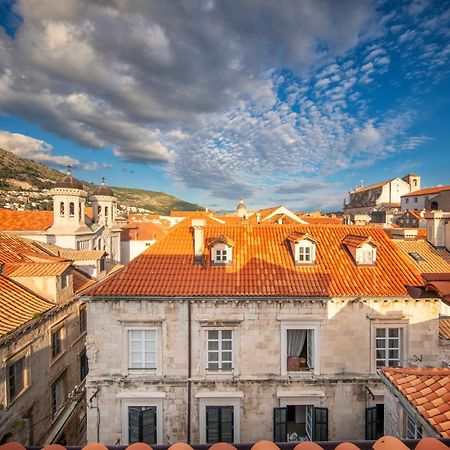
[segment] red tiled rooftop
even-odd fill
[[[345,226],[271,225],[242,226],[220,225],[205,225],[205,242],[209,242],[223,234],[234,242],[233,259],[229,265],[220,267],[209,264],[210,258],[209,249],[205,246],[205,264],[194,266],[194,251],[192,229],[186,220],[171,229],[170,233],[105,282],[99,282],[87,295],[110,296],[264,296],[317,297],[362,295],[373,296],[408,296],[405,285],[422,285],[421,278],[418,271],[401,253],[381,228],[366,228]],[[363,239],[370,238],[379,244],[376,265],[372,267],[357,267],[341,242],[349,233]],[[307,233],[317,241],[317,264],[305,267],[295,265],[287,239],[292,232]]]
[[[8,209],[0,208],[0,231],[44,231],[51,227],[53,223],[53,211],[16,211]]]
[[[450,185],[446,185],[448,186],[443,186],[428,188],[426,188],[411,192],[402,196],[403,197],[411,197],[424,195],[431,194],[436,194],[441,192],[450,190]]]
[[[126,225],[122,228],[121,237],[121,241],[140,240],[158,240],[166,235],[170,227],[155,223],[151,222],[133,222]]]
[[[443,438],[450,438],[450,369],[427,368],[389,368],[383,367],[382,371],[392,384],[418,411]]]

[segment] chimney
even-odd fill
[[[206,222],[202,219],[192,219],[192,225],[194,232],[194,264],[202,264],[203,255],[204,255],[205,242],[204,233],[204,229]]]
[[[256,214],[256,220],[257,224],[260,224],[261,220],[261,215],[258,211]]]

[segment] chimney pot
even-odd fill
[[[194,264],[202,264],[202,261],[204,253],[205,242],[204,233],[204,229],[206,222],[202,219],[192,219],[192,225],[194,232]]]

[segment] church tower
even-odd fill
[[[66,234],[79,230],[81,228],[86,228],[85,217],[85,204],[87,196],[87,192],[85,191],[81,182],[72,176],[70,164],[69,166],[66,175],[59,180],[50,191],[53,198],[53,224],[49,231],[58,231],[59,233]]]
[[[111,227],[116,224],[115,223],[117,204],[117,200],[111,188],[105,184],[105,180],[103,177],[101,185],[97,186],[90,197],[91,203],[92,203],[93,219],[94,223]]]

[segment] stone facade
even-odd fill
[[[43,445],[52,436],[57,440],[72,445],[82,445],[85,439],[85,402],[81,387],[80,358],[84,350],[86,332],[80,330],[80,302],[75,299],[60,306],[56,306],[46,313],[0,339],[0,357],[5,369],[0,372],[0,438],[11,432],[12,439],[27,445]],[[11,366],[18,361],[25,356],[24,375],[24,389],[11,400],[8,379]],[[52,411],[52,404],[55,400],[52,394],[52,387],[58,380],[62,380],[63,388],[63,404],[58,411]],[[52,333],[60,329],[63,337],[61,350],[56,357],[52,357]],[[68,399],[68,394],[73,391],[72,399]],[[65,417],[69,417],[68,423],[63,424]]]
[[[328,408],[328,438],[336,440],[365,438],[365,407],[383,403],[383,389],[376,372],[375,353],[375,334],[377,328],[401,328],[401,365],[417,364],[425,366],[441,365],[438,338],[439,299],[384,298],[363,298],[295,299],[241,298],[192,300],[155,298],[94,300],[88,299],[88,351],[90,370],[87,380],[88,416],[88,441],[128,444],[128,425],[127,406],[156,406],[157,442],[163,444],[180,441],[205,442],[205,407],[212,405],[225,405],[234,407],[234,442],[250,442],[262,439],[273,439],[274,408],[292,405]],[[130,329],[156,330],[156,369],[139,373],[128,369],[128,333]],[[293,327],[311,329],[314,338],[312,346],[314,369],[299,372],[286,371],[286,332]],[[232,330],[233,354],[232,371],[207,370],[207,334],[208,330]]]

